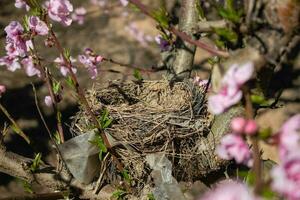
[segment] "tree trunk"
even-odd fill
[[[190,76],[193,64],[195,52],[196,50],[196,46],[182,40],[178,39],[178,47],[176,51],[175,60],[172,69],[170,69],[170,80],[173,80],[180,81],[186,78],[189,78]],[[181,11],[180,9],[181,15],[179,21],[179,30],[186,33],[187,34],[195,39],[192,33],[196,26],[197,26],[198,16],[197,10],[196,7],[196,0],[182,0],[181,3]]]

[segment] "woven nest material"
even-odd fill
[[[221,161],[216,158],[215,153],[216,139],[210,130],[213,117],[207,111],[204,93],[204,89],[194,85],[192,82],[184,82],[176,83],[171,87],[167,81],[145,81],[142,83],[122,83],[115,82],[104,88],[97,87],[87,92],[88,99],[94,110],[100,115],[102,109],[106,108],[113,119],[112,125],[108,128],[104,130],[114,137],[120,144],[114,148],[119,157],[120,161],[123,163],[133,179],[139,182],[145,180],[149,175],[149,171],[145,159],[146,154],[164,152],[173,164],[173,176],[178,180],[194,180],[220,168]],[[91,129],[91,121],[84,111],[80,111],[77,115],[74,128],[79,132],[85,132]]]

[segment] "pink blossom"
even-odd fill
[[[21,8],[25,8],[28,12],[30,8],[26,3],[25,0],[16,0],[14,5],[16,6],[14,7]]]
[[[7,56],[3,56],[5,57],[1,57],[0,60],[0,66],[2,65],[6,65],[8,70],[14,72],[16,70],[21,68],[21,67],[18,61],[18,58],[11,57]]]
[[[31,47],[32,48],[32,42],[29,40],[26,41],[23,35],[23,32],[24,30],[22,26],[19,22],[15,21],[11,21],[9,25],[4,28],[6,29],[4,29],[7,35],[6,38],[6,44],[5,48],[8,56],[13,57],[19,56],[24,57]]]
[[[29,27],[31,30],[33,32],[39,35],[47,35],[49,31],[49,29],[46,24],[46,23],[42,21],[36,16],[33,16],[29,17],[28,21]]]
[[[5,86],[0,84],[0,98],[2,95],[3,94],[6,92],[6,87]]]
[[[69,69],[64,61],[65,60],[61,57],[63,56],[57,58],[53,61],[56,63],[57,63],[61,73],[63,76],[67,76],[70,71],[69,70]],[[75,67],[73,67],[71,68],[73,73],[75,74],[77,72],[77,68]],[[75,59],[71,57],[70,58],[71,63],[76,62],[76,59]]]
[[[202,79],[198,76],[195,76],[193,81],[194,83],[195,84],[202,88],[206,88],[209,81],[206,79]],[[207,88],[210,88],[210,84],[209,87]]]
[[[241,100],[242,96],[241,86],[250,79],[253,73],[254,69],[253,63],[248,62],[239,67],[239,66],[235,64],[231,66],[224,76],[221,82],[221,87],[220,91],[216,94],[208,97],[208,106],[210,111],[214,114],[220,114],[222,113],[231,106],[237,103]]]
[[[17,40],[20,35],[22,35],[24,30],[22,26],[19,22],[15,21],[11,21],[9,25],[4,28],[6,29],[4,29],[6,33],[8,38],[10,38],[14,40]]]
[[[129,2],[127,1],[129,0],[120,0],[120,1],[123,6],[127,6]]]
[[[237,163],[241,163],[251,167],[253,161],[249,147],[247,144],[240,135],[234,134],[227,134],[221,139],[221,143],[220,144],[217,148],[216,150],[219,157],[223,159],[229,160],[234,159]]]
[[[84,7],[79,7],[81,8],[76,8],[73,14],[72,13],[72,17],[73,21],[77,21],[79,25],[82,25],[84,23],[84,19],[87,11],[86,10]]]
[[[259,200],[259,198],[255,196],[248,186],[240,182],[231,180],[226,180],[218,183],[215,188],[212,189],[207,192],[200,198],[197,200]]]
[[[155,37],[155,40],[156,42],[159,46],[161,50],[162,51],[166,51],[170,50],[170,43],[162,37],[159,35]]]
[[[53,104],[52,99],[50,96],[45,96],[44,100],[45,104],[49,107]]]
[[[41,72],[36,68],[34,63],[32,57],[27,57],[29,58],[24,58],[21,62],[24,68],[27,75],[31,77],[32,76],[38,75],[36,76],[40,77],[41,76]]]
[[[98,65],[102,62],[104,58],[102,56],[95,54],[90,48],[86,48],[84,53],[86,54],[84,55],[79,55],[78,58],[79,62],[83,64],[87,69],[92,79],[94,79],[96,78],[98,74],[97,65]]]
[[[53,20],[61,23],[65,26],[67,26],[71,25],[72,21],[72,19],[70,16],[70,11],[71,13],[73,11],[73,7],[69,0],[50,0],[45,3],[47,10],[48,8],[48,13],[49,17]]]
[[[300,152],[300,114],[296,114],[285,122],[281,128],[279,132],[279,150],[280,158],[283,159],[289,154],[292,152],[296,152],[296,151]]]
[[[294,152],[291,154],[287,155],[282,162],[282,163],[272,169],[271,174],[273,180],[271,185],[273,189],[286,197],[286,199],[291,200],[299,200],[300,198],[300,157],[299,150],[298,148],[298,152]]]

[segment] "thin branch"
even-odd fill
[[[158,71],[159,70],[157,70],[154,68],[153,67],[149,69],[135,66],[119,62],[119,61],[114,60],[110,58],[103,58],[104,61],[109,62],[113,64],[115,64],[121,67],[124,67],[137,70],[142,71],[140,72],[150,73]]]
[[[56,116],[57,126],[57,130],[59,134],[60,138],[60,140],[63,144],[64,140],[64,134],[61,121],[61,117],[60,112],[58,106],[58,101],[54,93],[53,88],[53,83],[51,79],[49,71],[46,67],[42,66],[41,61],[36,51],[34,40],[33,39],[31,40],[34,47],[32,51],[31,49],[31,53],[37,58],[37,66],[39,69],[41,73],[41,77],[46,84],[48,91],[52,101],[52,107]]]
[[[78,96],[79,100],[85,108],[93,123],[97,128],[104,143],[108,150],[111,154],[114,162],[115,162],[117,167],[119,171],[123,171],[123,166],[116,156],[117,155],[115,151],[111,146],[108,139],[105,134],[100,125],[86,98],[83,90],[80,86],[76,76],[73,71],[71,62],[66,58],[63,47],[61,45],[52,28],[49,24],[46,17],[45,16],[44,22],[49,25],[48,26],[50,30],[50,33],[54,40],[55,45],[62,57],[64,62],[66,65],[69,71],[72,80],[74,84],[75,90]]]
[[[259,147],[258,138],[255,136],[251,136],[252,147],[253,149],[254,162],[253,167],[255,178],[255,187],[254,189],[256,194],[260,194],[262,187],[263,183],[262,178],[261,164],[260,151]],[[250,92],[249,88],[245,87],[244,90],[244,95],[246,103],[245,108],[245,112],[247,120],[248,119],[253,119],[254,117],[254,112],[250,96]]]
[[[29,139],[26,135],[22,130],[18,124],[9,113],[4,106],[0,103],[0,109],[4,114],[10,121],[12,123],[14,131],[19,135],[29,144],[30,144],[30,140]]]
[[[219,50],[214,47],[212,47],[208,45],[201,41],[194,40],[189,36],[185,33],[178,30],[173,26],[169,26],[168,30],[174,34],[179,37],[183,40],[195,45],[207,51],[213,55],[219,56],[222,57],[229,57],[229,53],[224,51]],[[129,2],[133,4],[137,7],[145,14],[155,20],[152,14],[149,10],[146,5],[142,4],[139,0],[129,0]]]

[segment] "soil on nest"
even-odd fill
[[[113,147],[119,158],[132,177],[134,183],[139,185],[149,179],[150,170],[145,160],[147,154],[163,152],[173,164],[173,176],[179,181],[192,181],[200,178],[215,170],[218,170],[222,165],[222,161],[215,156],[215,147],[218,140],[210,130],[213,118],[207,111],[205,96],[205,88],[194,85],[192,81],[182,82],[176,83],[171,87],[167,81],[144,81],[138,83],[134,82],[126,83],[114,82],[110,83],[108,87],[104,88],[97,86],[87,92],[87,96],[92,107],[99,117],[104,109],[108,109],[109,115],[113,120],[110,127],[105,129],[105,132],[109,134],[114,138],[116,142]],[[91,128],[92,124],[90,119],[83,109],[75,117],[73,128],[78,134],[88,132]],[[108,173],[116,173],[108,170]]]

